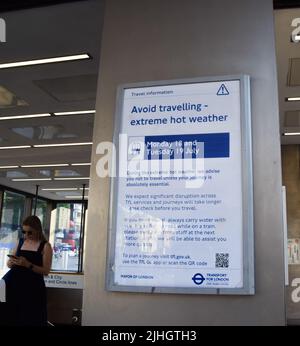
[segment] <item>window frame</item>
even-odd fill
[[[83,210],[84,208],[82,222],[80,233],[80,239],[78,266],[77,271],[66,271],[52,270],[51,268],[51,272],[56,273],[68,274],[69,273],[78,274],[82,274],[84,273],[83,266],[83,262],[85,245],[84,240],[85,231],[85,226],[86,212],[88,208],[88,200],[77,199],[73,200],[52,200],[53,204],[52,210],[57,209],[57,205],[60,204],[83,204]]]

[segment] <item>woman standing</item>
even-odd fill
[[[40,219],[36,216],[29,216],[23,222],[23,238],[19,242],[12,255],[16,257],[10,257],[7,264],[10,269],[3,278],[6,284],[6,300],[11,322],[10,324],[16,325],[47,326],[47,308],[46,289],[43,276],[49,274],[51,268],[52,256],[52,249],[50,244],[46,239],[43,232]]]

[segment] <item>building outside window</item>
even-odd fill
[[[80,241],[80,233],[82,209],[82,203],[58,203],[56,207],[52,212],[51,218],[50,235],[50,243],[52,244],[54,252],[52,264],[52,270],[61,271],[71,271],[77,272],[78,270],[79,253]]]

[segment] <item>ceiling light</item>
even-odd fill
[[[20,119],[31,118],[48,117],[52,115],[49,113],[42,113],[44,114],[39,114],[25,115],[9,116],[0,117],[0,120],[9,120]]]
[[[34,165],[21,165],[21,168],[37,168],[54,167],[65,167],[70,165],[68,164],[38,164]]]
[[[284,136],[295,136],[300,135],[300,132],[292,132],[288,133],[283,133]]]
[[[78,55],[74,55],[58,57],[40,59],[23,61],[8,63],[4,63],[0,64],[0,69],[4,69],[11,68],[28,66],[46,64],[51,63],[55,63],[80,60],[91,59],[90,55],[86,54],[80,54]]]
[[[77,188],[44,188],[41,190],[46,191],[77,191]]]
[[[6,169],[19,168],[19,166],[0,166],[0,169]]]
[[[75,164],[71,164],[71,166],[89,166],[92,164],[90,163],[73,163]]]
[[[300,101],[300,97],[289,97],[285,100],[288,101]]]
[[[31,181],[50,181],[53,179],[49,178],[37,178],[21,179],[17,178],[19,179],[12,179],[12,181],[20,182]]]
[[[79,198],[77,199],[82,199],[82,196],[64,196],[65,198],[72,199]],[[88,196],[84,196],[84,198],[88,198]]]
[[[54,180],[88,180],[91,178],[87,177],[72,177],[68,178],[54,178]]]
[[[62,112],[58,112],[52,113],[57,116],[72,115],[89,114],[93,114],[97,111],[93,110],[88,110],[84,111],[76,111]]]
[[[0,147],[0,150],[13,149],[22,149],[31,148],[31,146],[27,145],[23,145],[25,146],[8,146]]]
[[[38,148],[53,147],[57,147],[72,146],[76,146],[91,145],[94,143],[90,142],[83,142],[81,143],[69,143],[55,144],[51,144],[37,145],[33,145],[34,148]]]

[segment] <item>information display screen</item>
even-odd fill
[[[251,150],[250,80],[247,76],[226,77],[143,83],[119,87],[114,143],[116,147],[116,177],[112,179],[109,236],[109,252],[107,274],[107,290],[144,292],[218,294],[254,294],[253,261],[252,165]]]

